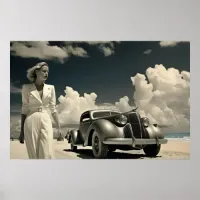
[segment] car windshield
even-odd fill
[[[101,112],[97,112],[93,113],[93,117],[96,118],[104,117],[118,114],[120,113],[115,112],[103,111]]]

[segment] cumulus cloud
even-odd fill
[[[174,47],[175,46],[179,43],[183,43],[185,41],[162,41],[159,43],[161,47]]]
[[[97,46],[100,51],[101,52],[105,55],[103,56],[107,56],[106,57],[111,55],[114,54],[115,43],[119,43],[121,42],[107,41],[85,41],[82,43],[86,43],[90,45]]]
[[[137,74],[133,77],[131,77],[131,81],[135,91],[133,98],[136,106],[139,106],[138,111],[142,117],[148,117],[152,123],[156,123],[160,125],[169,126],[169,127],[164,129],[165,132],[189,132],[190,128],[190,73],[185,71],[180,72],[176,69],[172,68],[167,69],[162,65],[156,65],[154,68],[150,67],[146,70],[146,74]],[[107,108],[123,112],[130,111],[133,107],[129,103],[129,98],[126,96],[120,98],[118,102],[113,103],[103,103],[100,105],[96,104],[97,94],[93,92],[89,94],[85,93],[82,97],[77,91],[70,87],[66,87],[65,95],[58,98],[59,102],[58,107],[57,106],[60,120],[62,124],[68,124],[79,123],[80,116],[85,110]]]
[[[118,41],[114,41],[116,42],[110,41],[86,41],[84,42],[90,45],[94,45],[97,46],[100,51],[101,52],[105,55],[103,56],[107,56],[106,57],[111,55],[114,54],[115,43],[121,43]]]
[[[118,44],[122,42],[120,41],[81,41],[81,43],[86,43],[92,45],[97,45],[106,44],[112,46],[115,44],[113,43],[118,43]]]
[[[87,57],[88,56],[87,53],[83,48],[79,47],[74,47],[71,45],[70,45],[65,48],[67,48],[67,52],[70,54],[81,57]]]
[[[103,103],[101,104],[96,104],[99,110],[100,109],[106,109],[117,110],[116,106],[114,104],[110,103]],[[118,109],[118,111],[119,111],[119,110]]]
[[[25,58],[35,58],[53,60],[51,59],[56,59],[62,62],[64,61],[64,59],[68,58],[72,55],[84,57],[88,56],[87,55],[87,53],[83,48],[79,47],[73,47],[70,42],[68,45],[61,47],[54,45],[49,45],[51,44],[47,41],[30,41],[26,42],[12,42],[10,49],[12,54],[16,56],[19,56]]]
[[[57,107],[61,123],[61,124],[65,124],[67,123],[71,124],[78,123],[80,118],[81,113],[87,110],[99,108],[95,105],[95,101],[97,97],[98,96],[94,93],[89,94],[85,93],[84,92],[84,96],[80,96],[80,94],[76,91],[72,90],[74,89],[70,87],[66,87],[65,91],[65,96],[61,95],[58,99],[59,102],[58,107]]]
[[[105,45],[100,45],[99,48],[102,53],[106,56],[110,56],[110,55],[114,54],[114,50],[110,47],[106,47]]]
[[[153,51],[150,49],[145,50],[143,53],[145,54],[149,54]]]
[[[57,59],[62,60],[65,58],[69,57],[69,55],[64,47],[63,48],[56,46],[52,46],[48,43],[50,42],[42,41],[37,41],[35,42],[13,42],[11,48],[11,53],[14,55],[19,56],[25,58],[30,58],[49,59]]]
[[[108,41],[87,41],[85,42],[91,45],[95,45],[106,44],[110,44],[112,42]]]
[[[132,109],[130,105],[129,104],[129,98],[127,96],[123,96],[125,97],[119,99],[119,100],[120,101],[115,103],[116,109],[117,110],[121,111],[122,112],[126,112],[131,110]]]
[[[15,42],[11,42],[10,50],[12,55],[19,56],[25,58],[36,58],[41,59],[52,60],[56,59],[63,63],[65,59],[67,59],[71,56],[85,57],[89,57],[87,52],[84,48],[80,47],[81,42],[82,43],[86,43],[90,45],[97,46],[97,47],[101,53],[102,52],[105,56],[109,56],[113,54],[114,54],[115,43],[119,43],[121,42],[103,41],[63,41],[63,46],[52,45],[47,41],[23,41],[25,42],[19,41],[13,41]]]
[[[162,65],[156,65],[155,68],[151,68],[151,67],[146,70],[146,75],[138,74],[131,78],[133,84],[135,88],[135,92],[133,97],[137,106],[139,106],[138,110],[142,116],[146,116],[150,119],[152,123],[157,123],[161,125],[169,125],[170,127],[165,131],[174,132],[189,132],[190,126],[190,106],[189,102],[190,94],[190,73],[184,71],[180,72],[176,69],[172,68],[167,69]],[[148,80],[147,82],[146,76]]]

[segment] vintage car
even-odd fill
[[[150,124],[148,118],[141,118],[139,114],[135,109],[128,112],[123,113],[115,111],[104,109],[100,109],[96,110],[90,110],[83,113],[80,118],[80,123],[78,129],[73,129],[69,131],[66,137],[71,146],[71,151],[76,151],[78,146],[91,146],[92,148],[93,156],[96,158],[106,158],[108,151],[115,151],[116,149],[125,150],[139,150],[143,149],[144,153],[148,156],[152,157],[156,156],[159,152],[162,144],[166,144],[167,142],[161,130],[157,124]]]

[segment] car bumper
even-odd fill
[[[133,146],[140,145],[157,144],[165,144],[169,141],[166,139],[134,139],[134,140],[130,138],[110,138],[103,141],[104,144],[113,145],[126,145]]]

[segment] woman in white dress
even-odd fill
[[[53,138],[53,131],[52,122],[49,114],[51,113],[54,120],[56,124],[57,132],[60,137],[62,137],[60,126],[56,110],[56,98],[54,85],[44,84],[48,77],[49,69],[47,62],[42,62],[27,70],[27,77],[32,84],[24,84],[22,87],[22,107],[21,124],[20,143],[26,143],[27,152],[30,159],[53,159],[54,157],[53,144],[52,146]]]

